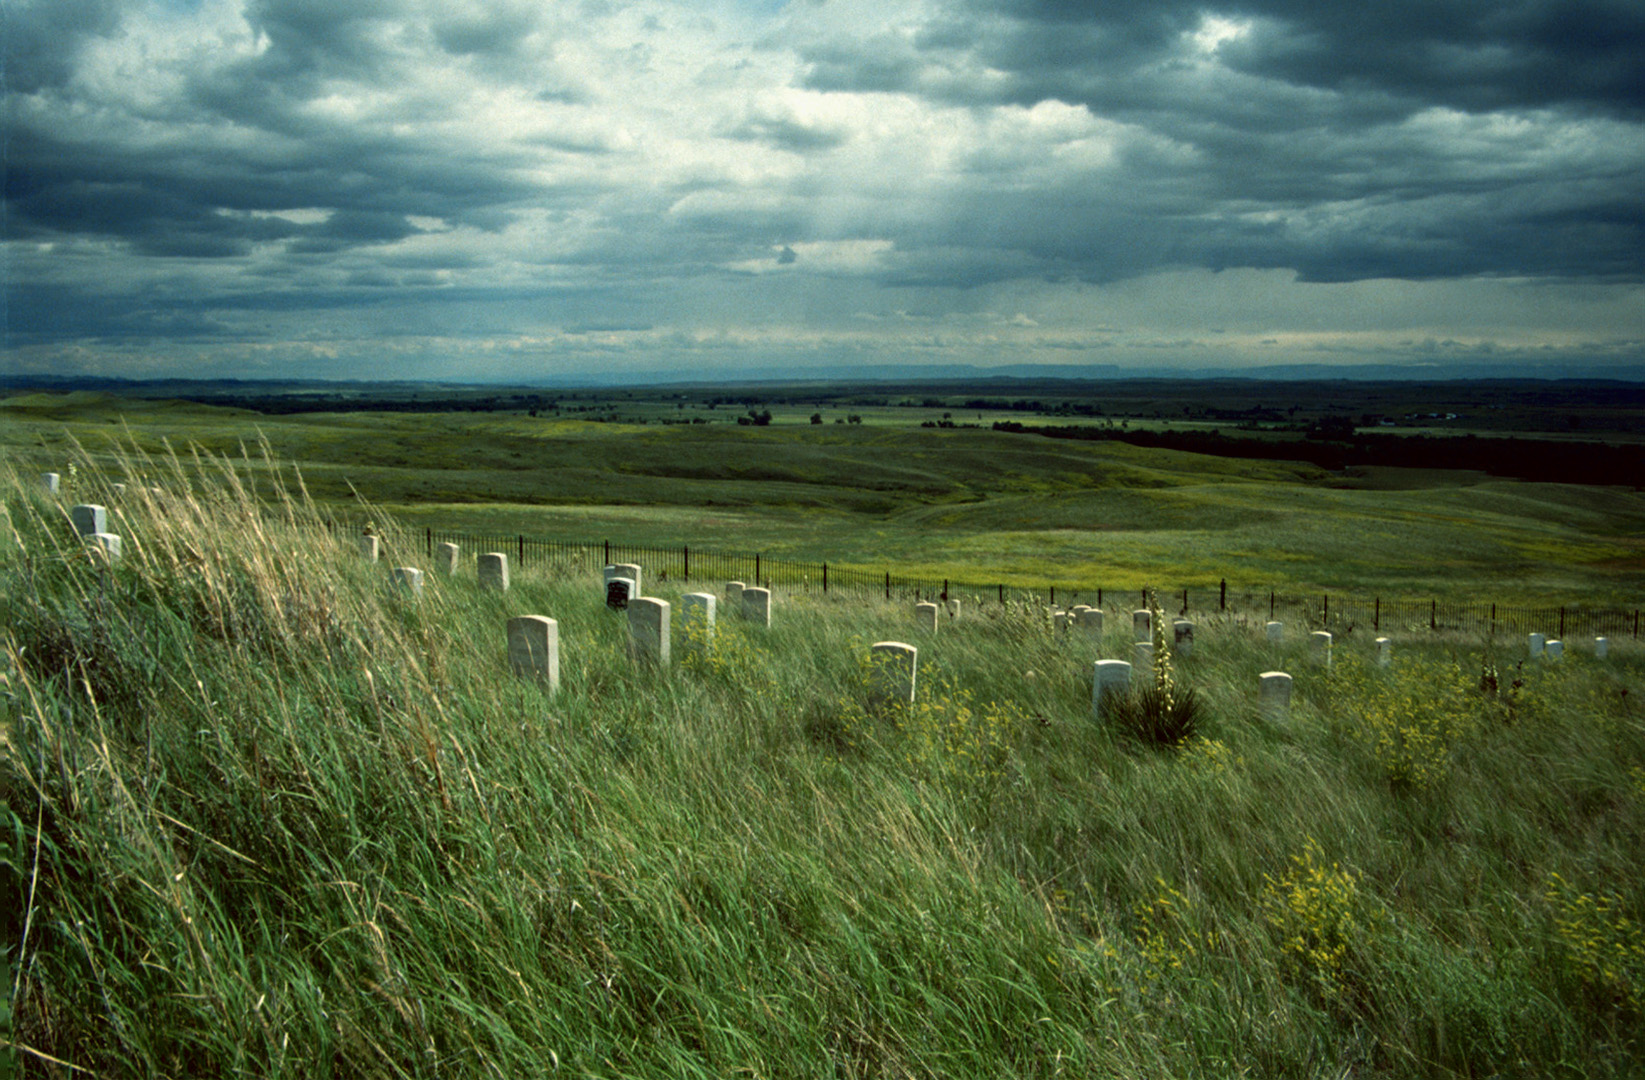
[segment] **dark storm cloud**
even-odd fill
[[[1008,0],[968,5],[965,15],[942,17],[914,39],[918,46],[934,50],[974,50],[992,65],[1016,75],[1015,93],[1063,85],[1066,98],[1108,107],[1125,102],[1129,81],[1170,56],[1179,37],[1208,14],[1251,23],[1248,34],[1220,46],[1223,61],[1236,70],[1297,85],[1385,96],[1406,105],[1433,104],[1472,110],[1579,106],[1636,117],[1645,105],[1645,8],[1632,0],[1401,0],[1375,4],[1323,4],[1308,0],[1231,0],[1227,4],[1118,2],[1100,4]],[[814,59],[832,84],[841,83],[841,58],[822,53]]]
[[[801,47],[808,85],[821,89],[912,93],[970,105],[1069,102],[1162,136],[1189,152],[1181,161],[1129,162],[1113,187],[1082,202],[1075,191],[1040,190],[1011,211],[1016,243],[1003,236],[999,269],[974,249],[955,266],[955,278],[987,281],[1010,269],[1017,251],[1042,259],[1044,272],[1104,281],[1167,265],[1289,267],[1309,281],[1489,274],[1637,277],[1645,273],[1639,153],[1579,145],[1602,136],[1581,126],[1583,119],[1628,123],[1645,111],[1645,7],[1635,3],[1453,0],[1346,6],[1289,0],[1236,0],[1219,8],[1185,3],[1004,1],[947,10],[913,32],[857,43],[839,36]],[[1484,132],[1467,120],[1494,115],[1527,121],[1518,133]],[[1423,125],[1437,111],[1462,113],[1459,123]],[[1215,33],[1196,55],[1194,34],[1208,26]],[[975,222],[985,199],[955,217]]]
[[[1265,0],[1236,8],[1258,20],[1250,37],[1228,49],[1227,60],[1237,68],[1306,85],[1353,91],[1375,88],[1392,96],[1475,111],[1508,108],[1582,107],[1632,117],[1645,109],[1645,8],[1631,0],[1524,0],[1518,3],[1403,0],[1373,5],[1315,4],[1290,0]]]
[[[231,333],[219,316],[184,298],[155,295],[112,295],[100,288],[77,285],[14,283],[7,286],[8,316],[7,335],[13,345],[25,345],[68,338],[107,342],[144,341],[158,337],[168,339],[220,339]]]
[[[110,33],[118,26],[121,0],[54,0],[50,3],[19,4],[7,3],[0,12],[0,59],[3,63],[4,82],[10,92],[35,93],[44,89],[61,86],[71,75],[80,52],[88,39]]]
[[[803,340],[918,302],[968,319],[998,293],[1061,297],[1160,275],[1236,269],[1319,283],[1519,277],[1605,283],[1645,280],[1644,5],[1608,2],[1432,0],[1341,7],[1290,0],[1051,2],[995,0],[943,5],[876,0],[766,6],[727,2],[553,5],[537,0],[123,0],[14,0],[3,9],[8,138],[5,184],[10,341],[240,341],[407,334],[544,335],[565,324],[620,334],[669,336],[783,320]]]
[[[726,131],[727,136],[739,140],[764,142],[777,147],[799,153],[833,149],[843,145],[850,136],[845,132],[803,123],[790,117],[778,116],[760,116],[751,118]]]
[[[539,190],[508,175],[521,158],[509,150],[460,159],[443,152],[438,138],[420,134],[418,105],[404,106],[409,131],[395,132],[327,117],[312,108],[315,100],[342,87],[391,87],[406,61],[384,46],[380,28],[395,8],[384,0],[335,5],[326,0],[259,0],[246,10],[247,21],[267,45],[258,55],[190,73],[162,116],[140,115],[138,124],[109,128],[73,116],[69,91],[44,81],[41,73],[70,63],[78,35],[69,33],[23,67],[24,81],[11,81],[13,93],[33,93],[36,107],[13,111],[5,183],[11,236],[91,235],[127,241],[136,253],[213,259],[245,255],[254,244],[291,238],[302,255],[391,242],[418,231],[404,220],[412,213],[495,230],[512,218],[500,207]],[[10,23],[24,37],[46,37],[76,12],[93,30],[113,31],[114,4],[25,7]],[[267,215],[316,207],[335,210],[322,225],[299,225]],[[159,121],[192,134],[156,142],[134,137],[134,128]]]
[[[476,55],[489,58],[514,55],[526,37],[537,27],[537,14],[529,7],[504,5],[472,13],[449,13],[436,17],[432,27],[435,38],[443,50],[454,55]]]

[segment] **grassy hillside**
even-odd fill
[[[112,463],[122,443],[160,454],[167,445],[232,455],[266,437],[276,459],[297,462],[310,492],[321,504],[357,510],[356,495],[412,525],[468,531],[752,551],[919,576],[1089,588],[1205,587],[1225,578],[1242,587],[1504,599],[1507,591],[1538,602],[1629,604],[1645,593],[1645,495],[1639,491],[1493,480],[1478,475],[1389,470],[1337,476],[1303,464],[1234,460],[1112,443],[1083,444],[980,431],[844,425],[762,428],[602,424],[501,414],[366,413],[251,418],[239,411],[165,402],[128,403],[94,395],[29,395],[0,404],[0,442],[21,461],[61,471],[75,439],[99,462]],[[242,470],[267,495],[260,460]]]
[[[0,1016],[0,1062],[42,1075],[497,1076],[1637,1076],[1645,1064],[1638,1036],[1645,1009],[1645,737],[1638,702],[1645,653],[1626,640],[1602,663],[1580,642],[1562,664],[1521,664],[1521,643],[1396,636],[1394,666],[1376,668],[1362,636],[1342,639],[1330,671],[1310,664],[1299,632],[1277,650],[1243,619],[1209,620],[1171,670],[1174,695],[1195,691],[1202,711],[1193,737],[1162,747],[1091,719],[1091,662],[1131,654],[1127,630],[1113,614],[1100,641],[1056,634],[1042,611],[990,604],[920,636],[904,607],[782,595],[769,632],[725,617],[712,650],[659,671],[627,658],[624,625],[589,577],[520,573],[507,593],[479,591],[470,563],[413,599],[318,527],[315,507],[292,497],[272,519],[253,504],[235,469],[166,470],[164,497],[131,497],[113,517],[127,552],[112,568],[88,557],[32,478],[0,465],[0,621],[6,636],[0,770],[0,916],[9,1011]],[[563,685],[556,696],[508,674],[502,627],[518,613],[559,619]],[[921,648],[916,704],[876,713],[864,695],[866,647],[891,637]],[[1296,676],[1290,718],[1267,718],[1256,709],[1256,675],[1278,667]],[[80,494],[117,502],[82,473]]]

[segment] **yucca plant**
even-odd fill
[[[1152,646],[1152,663],[1149,681],[1128,695],[1122,695],[1107,714],[1122,733],[1146,745],[1179,748],[1195,735],[1202,710],[1201,702],[1193,689],[1178,687],[1172,657],[1172,635],[1166,632],[1164,615],[1154,592],[1149,590],[1149,603]]]

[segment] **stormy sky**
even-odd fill
[[[1579,364],[1645,370],[1645,12],[1641,0],[1400,0],[1343,6],[1306,0],[961,0],[641,0],[9,0],[4,6],[4,365],[14,371],[129,376],[529,379],[672,369],[717,372],[863,364],[1087,364],[1232,370],[1272,364]]]

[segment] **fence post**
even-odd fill
[[[1188,591],[1185,587],[1183,591],[1182,607],[1181,614],[1186,617],[1188,610]]]
[[[1437,598],[1431,600],[1431,606],[1430,627],[1431,631],[1437,631]]]
[[[828,591],[828,565],[825,561],[822,565],[822,591],[826,594]]]
[[[1274,590],[1271,590],[1270,595],[1270,621],[1274,620],[1276,599]]]
[[[755,558],[755,573],[754,575],[757,587],[759,585],[761,577],[761,572],[760,568],[761,558],[760,554],[756,553]]]
[[[612,565],[611,560],[610,543],[609,539],[604,541],[604,565]]]
[[[1097,596],[1098,602],[1097,607],[1100,609],[1103,605],[1103,591],[1100,586],[1097,591]]]
[[[885,574],[885,583],[884,588],[885,594],[885,598],[888,602],[891,598],[891,576],[888,570]]]
[[[1003,583],[998,584],[998,596],[999,602],[1002,606],[1005,601]]]
[[[1634,613],[1634,619],[1633,636],[1636,640],[1639,636],[1640,622],[1640,612],[1638,608]]]
[[[1226,604],[1227,586],[1226,579],[1221,579],[1220,586],[1219,610],[1226,612]]]
[[[525,539],[523,534],[518,534],[518,563],[523,568],[525,561]]]
[[[427,527],[425,533],[425,555],[432,558],[432,527]]]
[[[1374,615],[1373,628],[1374,632],[1380,632],[1380,598],[1378,595],[1374,602]]]
[[[1565,636],[1565,618],[1566,610],[1563,604],[1559,610],[1559,635],[1562,640]]]
[[[1054,585],[1049,587],[1050,606],[1054,608],[1056,603],[1055,598],[1055,588]]]
[[[943,580],[941,599],[945,604],[949,598],[949,582],[947,578]]]
[[[1329,595],[1327,593],[1323,595],[1323,610],[1322,621],[1325,625],[1329,623]]]
[[[688,545],[682,545],[683,559],[683,577],[688,583],[690,579],[690,558]]]

